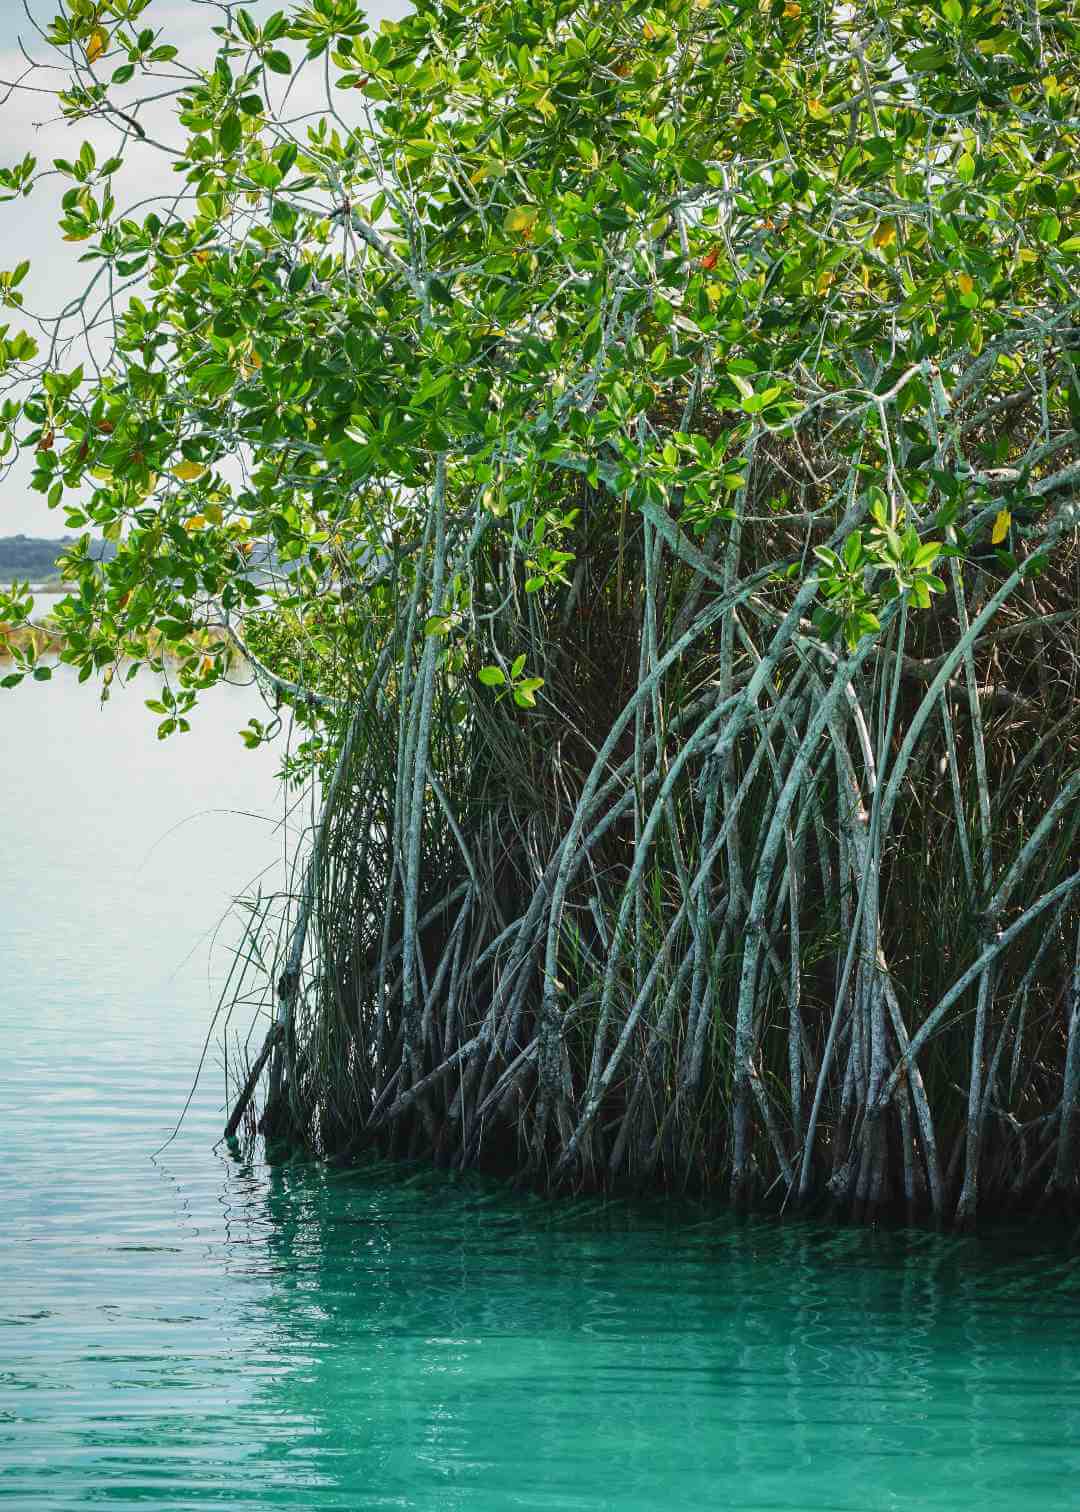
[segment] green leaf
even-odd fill
[[[272,50],[266,54],[264,61],[267,67],[273,72],[278,74],[287,75],[293,71],[291,61],[285,52],[278,50]]]
[[[909,69],[914,72],[935,72],[947,66],[950,62],[949,55],[940,49],[932,47],[923,47],[908,55],[906,62]]]
[[[861,531],[857,530],[850,534],[843,545],[843,559],[846,566],[853,571],[859,567],[864,557],[864,551]]]
[[[876,614],[867,610],[862,610],[853,618],[858,638],[866,634],[873,634],[880,630],[880,622]]]
[[[486,686],[495,687],[503,685],[506,681],[505,674],[502,669],[494,665],[489,665],[480,669],[477,675],[480,682]]]
[[[526,653],[521,653],[513,662],[511,668],[511,677],[515,679],[519,678],[524,667],[526,659]]]
[[[838,172],[838,178],[842,180],[849,176],[862,160],[863,150],[860,145],[853,145],[845,154],[841,162]]]
[[[230,154],[239,147],[242,137],[242,131],[239,115],[230,112],[222,121],[219,132],[221,147],[225,153]]]

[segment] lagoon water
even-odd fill
[[[221,1126],[222,1076],[213,1054],[178,1137],[157,1157],[188,1092],[235,929],[213,933],[230,900],[263,871],[270,886],[294,837],[267,822],[278,813],[271,756],[245,754],[235,733],[256,708],[244,691],[210,699],[191,735],[158,745],[138,694],[99,710],[90,690],[60,676],[50,688],[26,687],[0,701],[0,1032],[0,1505],[31,1511],[133,1503],[153,1508],[378,1508],[441,1512],[656,1512],[701,1506],[748,1512],[908,1512],[913,1509],[1043,1512],[1080,1505],[1080,1263],[1069,1246],[1020,1230],[992,1242],[732,1220],[722,1213],[654,1207],[552,1205],[416,1170],[337,1172],[242,1163],[213,1145]]]

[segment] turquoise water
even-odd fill
[[[221,1073],[212,1062],[178,1138],[153,1160],[186,1095],[228,952],[229,928],[209,943],[228,899],[265,866],[275,876],[286,839],[257,814],[273,812],[272,762],[244,755],[234,733],[254,709],[242,692],[209,706],[194,735],[159,747],[135,697],[100,712],[88,691],[63,682],[0,702],[4,864],[0,872],[0,1504],[33,1510],[134,1502],[152,1508],[356,1508],[656,1512],[687,1507],[905,1512],[913,1508],[1032,1512],[1080,1505],[1080,1268],[1068,1248],[1019,1231],[994,1243],[753,1223],[692,1210],[560,1207],[418,1172],[338,1172],[241,1164],[211,1147],[221,1125]]]

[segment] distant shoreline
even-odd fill
[[[63,591],[50,585],[59,579],[59,562],[77,543],[77,537],[70,535],[59,538],[38,538],[19,533],[14,535],[0,537],[0,586],[7,586],[16,581],[40,584],[36,592],[54,592]],[[110,560],[116,553],[116,544],[92,537],[89,548],[90,556],[99,561]]]

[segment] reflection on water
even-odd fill
[[[240,696],[212,707],[191,741],[158,748],[135,707],[101,717],[85,691],[63,684],[54,697],[2,704],[6,859],[0,890],[5,946],[1,1080],[0,1503],[35,1509],[130,1501],[156,1507],[499,1509],[672,1509],[699,1504],[748,1509],[1044,1509],[1071,1505],[1080,1468],[1080,1272],[1065,1246],[1042,1251],[1022,1232],[989,1247],[966,1240],[748,1222],[688,1209],[558,1206],[427,1173],[250,1166],[210,1149],[220,1125],[220,1075],[207,1076],[178,1139],[151,1161],[185,1095],[226,953],[200,944],[229,896],[282,847],[270,827],[228,811],[273,805],[268,765],[244,757],[233,734],[251,712]]]

